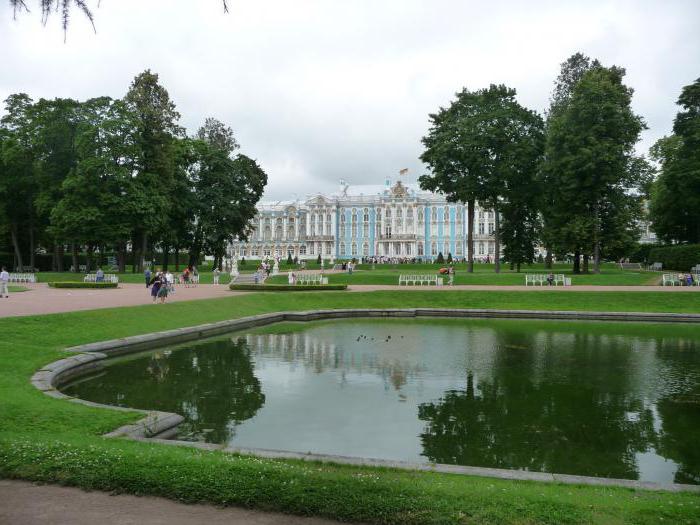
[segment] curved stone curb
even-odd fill
[[[700,486],[679,484],[662,485],[657,483],[631,480],[441,464],[417,463],[377,459],[274,450],[231,447],[222,445],[166,439],[177,434],[176,427],[185,419],[182,415],[172,413],[125,408],[91,402],[62,394],[56,387],[72,378],[92,372],[104,366],[103,361],[115,356],[136,352],[284,321],[307,321],[342,318],[401,318],[424,317],[532,319],[644,322],[669,322],[700,323],[700,314],[620,312],[466,309],[411,308],[407,309],[339,309],[269,313],[242,318],[88,344],[66,349],[76,354],[44,366],[31,377],[31,384],[47,395],[92,407],[146,414],[144,418],[132,424],[123,426],[105,435],[105,437],[123,437],[156,443],[270,458],[281,458],[377,467],[439,472],[506,479],[552,482],[571,484],[617,486],[639,489],[700,492]]]

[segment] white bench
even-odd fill
[[[660,262],[656,262],[649,266],[649,270],[654,271],[661,271],[663,268],[663,264]]]
[[[434,285],[439,286],[443,284],[443,279],[436,275],[418,274],[414,274],[412,275],[409,274],[405,275],[399,275],[399,286],[404,285],[408,286],[409,284],[416,285]]]
[[[643,268],[642,267],[641,263],[619,263],[619,266],[621,270],[640,270]]]
[[[543,286],[549,284],[547,278],[549,274],[543,273],[539,273],[535,274],[525,274],[525,285],[538,285]],[[564,276],[564,274],[552,274],[553,279],[551,283],[555,286],[559,285],[566,286],[571,286],[571,279]]]
[[[319,285],[328,284],[328,279],[319,273],[299,273],[296,277],[296,285]]]
[[[117,275],[113,274],[104,274],[104,278],[102,282],[118,283],[119,279]],[[97,282],[97,274],[85,274],[83,282],[90,282],[92,283]]]
[[[662,286],[668,286],[666,285],[677,286],[675,285],[681,286],[682,284],[679,279],[678,273],[670,274],[672,273],[666,273],[662,275]]]
[[[35,273],[9,273],[9,282],[20,283],[35,283],[37,282]]]

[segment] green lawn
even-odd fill
[[[97,409],[47,397],[32,387],[28,380],[40,366],[64,356],[63,347],[272,311],[354,307],[460,307],[675,312],[700,312],[700,294],[589,292],[568,293],[470,292],[393,291],[369,293],[339,292],[280,294],[253,294],[209,300],[79,312],[42,316],[0,319],[0,469],[0,476],[74,485],[92,489],[163,496],[184,501],[243,506],[371,523],[548,523],[700,523],[700,494],[637,491],[619,488],[547,484],[441,474],[303,463],[289,460],[269,460],[146,443],[104,439],[100,435],[141,416]],[[700,327],[684,324],[677,329],[700,338]]]
[[[36,274],[39,282],[68,282],[75,281],[82,282],[85,274],[84,273],[62,272],[40,272]],[[145,276],[141,273],[133,273],[128,272],[124,273],[116,273],[119,277],[120,282],[145,284]],[[205,284],[209,284],[213,283],[213,276],[211,272],[200,272],[200,283]],[[221,284],[228,284],[230,276],[221,274],[220,281]],[[173,272],[176,275],[182,272]]]

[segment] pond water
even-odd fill
[[[352,320],[281,324],[114,360],[102,371],[61,388],[65,393],[92,401],[121,406],[175,412],[185,416],[178,439],[230,444],[235,446],[610,477],[669,483],[700,483],[700,328],[689,325],[448,319]]]

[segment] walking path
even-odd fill
[[[308,518],[232,507],[220,508],[209,505],[190,505],[155,497],[139,497],[127,495],[112,495],[96,491],[87,492],[80,489],[51,485],[36,485],[22,481],[0,480],[0,525],[92,525],[98,523],[102,525],[257,525],[287,524],[292,525],[331,525],[337,522],[314,518]]]
[[[126,306],[146,305],[152,303],[150,292],[144,284],[128,283],[120,283],[117,289],[77,289],[51,288],[45,283],[23,285],[31,289],[29,291],[10,293],[10,299],[0,298],[0,318],[17,316],[34,315]],[[166,302],[177,302],[190,300],[216,298],[242,294],[247,292],[231,292],[226,285],[201,284],[195,287],[186,288],[182,286],[178,286],[175,293],[168,296]],[[161,306],[153,304],[154,308]]]
[[[121,283],[117,289],[62,289],[50,288],[44,283],[29,285],[30,291],[10,293],[10,299],[0,298],[0,318],[8,317],[45,314],[126,306],[133,306],[151,304],[152,300],[149,292],[143,284],[129,283]],[[466,291],[514,291],[535,293],[544,291],[565,292],[637,292],[700,293],[700,287],[626,286],[599,286],[587,285],[566,287],[542,286],[470,285],[438,286],[357,285],[356,285],[348,285],[348,290],[354,292],[367,292],[384,290],[401,291],[432,291],[445,292],[461,290]],[[167,298],[167,302],[174,302],[225,297],[255,292],[231,292],[226,285],[201,284],[196,287],[186,288],[182,286],[177,287],[176,292]]]

